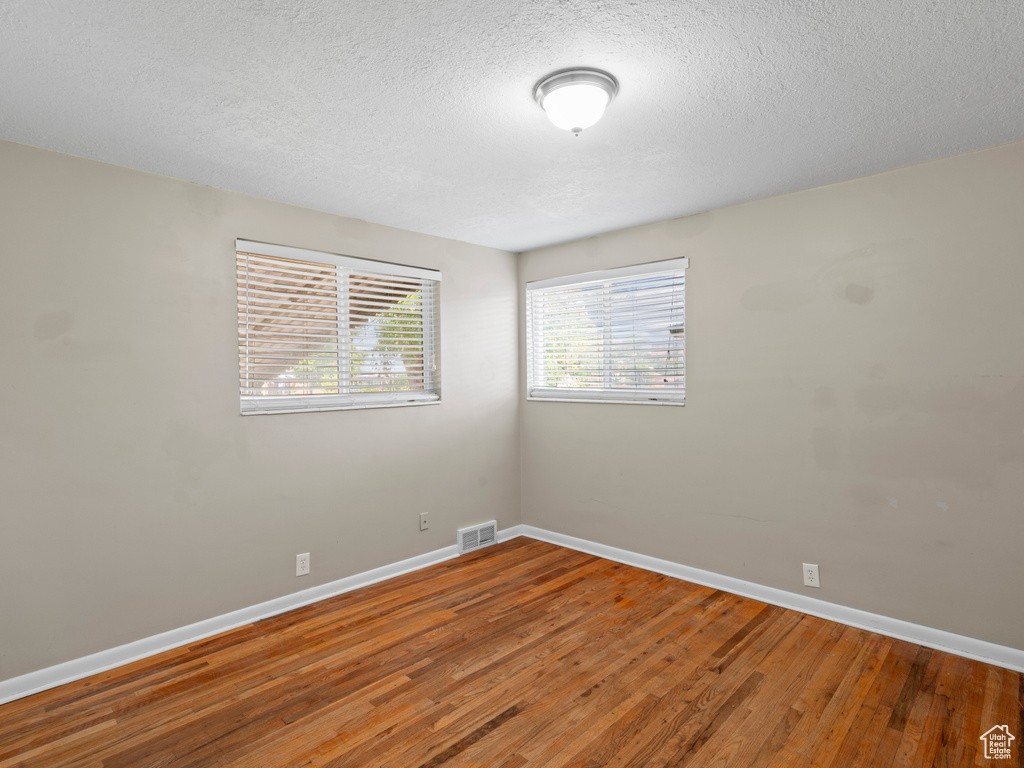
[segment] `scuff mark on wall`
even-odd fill
[[[764,311],[783,312],[796,310],[808,304],[827,286],[832,286],[837,299],[858,306],[868,305],[874,300],[878,283],[905,270],[900,257],[908,244],[904,240],[883,243],[874,243],[841,255],[826,258],[824,265],[802,279],[755,285],[746,289],[741,299],[742,306],[749,311]]]
[[[177,188],[183,193],[189,211],[196,216],[196,221],[206,224],[212,224],[218,221],[223,215],[224,203],[224,197],[219,189],[195,183],[190,183],[186,186]]]
[[[846,285],[842,292],[842,296],[848,301],[854,304],[860,305],[864,305],[869,303],[873,300],[875,291],[872,287],[853,283]]]
[[[33,334],[36,339],[47,341],[56,339],[70,331],[75,325],[74,315],[67,311],[54,311],[38,316],[34,322],[33,329]]]

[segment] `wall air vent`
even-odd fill
[[[496,520],[479,525],[457,530],[457,542],[459,554],[477,550],[497,542],[497,525]]]

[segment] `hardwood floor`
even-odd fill
[[[103,768],[331,766],[544,768],[615,766],[741,766],[745,768],[1022,765],[1024,682],[1020,674],[521,537],[491,548],[273,618],[0,707],[0,766],[99,766]],[[1015,737],[1012,760],[984,760],[979,736],[993,726],[1006,724]]]

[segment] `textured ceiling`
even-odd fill
[[[418,231],[518,251],[830,182],[1024,137],[1024,2],[1013,0],[436,0],[289,0],[5,0],[0,5],[0,138]],[[599,67],[617,76],[621,90],[601,123],[576,138],[551,126],[531,96],[536,80],[557,69],[579,65]]]

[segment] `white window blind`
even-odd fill
[[[683,404],[685,400],[685,271],[688,263],[686,258],[527,283],[527,355],[528,398],[536,399],[640,403]]]
[[[440,397],[440,374],[438,365],[439,287],[440,273],[436,271],[242,240],[236,241],[239,346],[240,406],[242,414],[376,407],[436,402]]]

